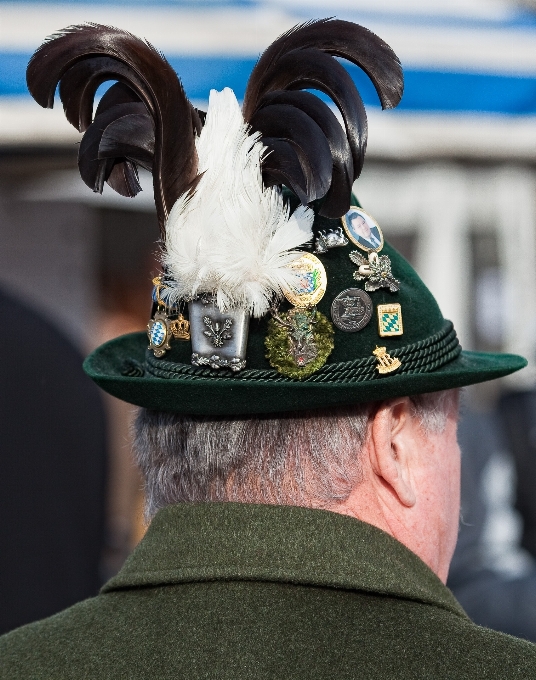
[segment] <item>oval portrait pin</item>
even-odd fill
[[[355,288],[351,288],[343,291],[336,296],[332,303],[331,310],[332,321],[336,327],[343,331],[350,332],[356,332],[361,330],[368,324],[372,317],[373,311],[373,305],[371,297],[363,290]]]
[[[358,247],[366,252],[378,252],[383,248],[384,240],[381,229],[375,220],[359,207],[351,206],[350,210],[341,218],[342,223],[346,233],[350,240]]]
[[[294,271],[296,275],[294,285],[290,288],[285,290],[284,294],[287,300],[294,306],[303,308],[315,306],[323,297],[325,293],[327,284],[327,278],[324,266],[320,260],[314,255],[310,253],[305,253],[301,257],[290,264],[289,268]]]

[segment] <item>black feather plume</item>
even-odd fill
[[[303,169],[308,166],[310,176],[307,182],[306,192],[308,196],[312,196],[311,200],[324,196],[327,192],[331,183],[332,167],[332,161],[330,148],[322,129],[313,119],[300,109],[292,106],[275,103],[261,108],[255,113],[250,122],[253,131],[261,130],[266,137],[278,138],[284,140],[291,140],[296,151]],[[315,163],[310,162],[311,157],[315,157]]]
[[[383,108],[393,108],[400,101],[403,89],[403,77],[399,60],[389,46],[373,33],[355,23],[326,19],[296,26],[276,40],[261,56],[253,70],[247,85],[243,109],[245,119],[250,122],[257,121],[257,127],[265,137],[274,137],[258,124],[258,111],[272,102],[271,97],[282,96],[280,92],[307,89],[317,89],[328,95],[340,110],[345,126],[346,146],[333,128],[333,114],[323,102],[315,106],[307,99],[277,100],[301,109],[322,129],[330,147],[333,163],[330,183],[320,210],[321,214],[331,217],[341,216],[349,207],[352,182],[360,175],[366,150],[367,134],[367,118],[361,98],[352,80],[344,68],[334,57],[342,57],[362,68],[370,77],[378,94]],[[292,188],[300,184],[300,172],[295,176],[287,177],[286,183]],[[315,184],[307,193],[307,202],[312,201],[317,188]],[[277,167],[277,158],[270,158],[271,172]],[[315,166],[315,155],[308,160],[311,167]],[[283,163],[290,173],[286,158]],[[324,172],[324,159],[321,167]]]
[[[152,165],[156,207],[162,232],[168,214],[177,198],[195,185],[197,173],[197,158],[193,133],[201,127],[199,115],[187,99],[179,79],[167,61],[149,44],[120,29],[94,24],[69,27],[47,40],[33,55],[27,68],[27,83],[31,94],[42,107],[52,108],[56,86],[60,82],[60,95],[67,119],[81,131],[87,131],[80,148],[80,170],[85,181],[98,190],[105,178],[115,190],[125,195],[134,195],[139,189],[135,164]],[[93,100],[97,89],[106,80],[120,81],[103,98],[92,123]],[[146,112],[131,109],[137,102],[142,102]],[[151,125],[154,132],[154,142],[151,137]],[[114,158],[114,143],[117,154]]]
[[[322,214],[328,217],[337,217],[347,212],[350,206],[350,199],[353,177],[353,159],[348,139],[337,119],[328,106],[316,96],[308,92],[302,91],[278,91],[270,93],[261,99],[260,108],[272,104],[286,104],[300,109],[314,120],[323,132],[329,145],[332,163],[332,172],[330,185],[322,205]],[[299,195],[293,185],[294,176],[290,175],[285,183]],[[277,153],[270,160],[272,171],[277,163]],[[271,149],[272,147],[263,136],[262,142]],[[263,178],[266,171],[263,163]],[[287,164],[287,160],[282,158],[282,162]]]
[[[124,157],[151,171],[154,153],[154,125],[152,119],[145,113],[131,111],[135,105],[130,105],[128,113],[115,119],[103,132],[99,146],[98,159]]]
[[[131,88],[121,82],[117,82],[106,90],[100,100],[95,113],[95,117],[112,106],[121,104],[138,103],[142,101]]]
[[[304,206],[308,201],[307,187],[312,181],[312,174],[306,159],[302,164],[299,152],[294,142],[277,138],[263,137],[262,141],[269,151],[264,157],[262,165],[263,184],[268,187],[279,184],[284,184],[292,189]]]

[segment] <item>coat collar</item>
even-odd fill
[[[217,580],[254,580],[320,586],[375,593],[413,600],[441,607],[461,616],[466,616],[452,594],[420,558],[385,532],[359,520],[331,512],[294,507],[228,503],[203,503],[199,504],[180,504],[166,507],[155,516],[144,538],[128,559],[120,572],[102,588],[103,593],[129,588]]]

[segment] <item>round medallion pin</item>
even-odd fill
[[[326,291],[327,283],[327,277],[325,269],[320,259],[310,253],[306,253],[289,265],[289,269],[295,273],[295,280],[291,286],[284,290],[284,295],[289,302],[296,307],[303,308],[307,308],[314,307],[323,297]]]
[[[372,317],[373,311],[373,305],[371,297],[364,291],[356,288],[350,288],[343,291],[336,296],[332,303],[331,310],[331,315],[334,325],[341,330],[347,332],[356,332],[361,330],[368,324]]]

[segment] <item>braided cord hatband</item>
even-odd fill
[[[452,324],[449,320],[440,332],[425,339],[398,349],[390,350],[390,355],[401,360],[402,366],[395,374],[431,372],[455,359],[461,352],[461,347]],[[209,378],[223,378],[241,381],[297,382],[284,376],[273,370],[246,369],[236,374],[226,370],[216,370],[209,368],[200,368],[185,364],[157,359],[148,349],[146,356],[146,371],[155,377],[170,379],[176,378],[194,380]],[[378,377],[376,357],[372,356],[354,360],[325,365],[314,374],[299,382],[348,383],[372,380]]]

